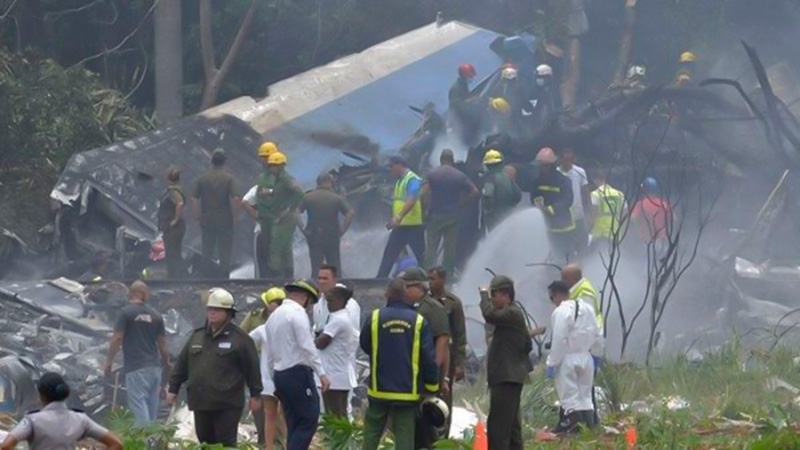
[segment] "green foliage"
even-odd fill
[[[106,88],[100,83],[97,76],[80,67],[67,70],[51,59],[38,59],[35,55],[21,56],[0,52],[0,137],[0,167],[27,165],[40,165],[47,160],[58,168],[62,167],[73,153],[101,146],[140,134],[153,125],[145,116],[131,107],[119,92]]]

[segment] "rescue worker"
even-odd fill
[[[554,378],[560,405],[559,423],[551,431],[555,433],[577,432],[580,422],[590,427],[594,426],[592,395],[594,372],[593,352],[596,347],[600,335],[595,312],[593,307],[581,299],[569,299],[569,286],[561,281],[554,281],[548,288],[551,301],[557,306],[551,317],[552,345],[547,360],[546,374],[548,378]]]
[[[458,78],[448,92],[449,103],[450,110],[457,109],[470,98],[470,90],[469,85],[476,75],[476,69],[470,64],[463,64],[458,67]]]
[[[440,157],[440,166],[429,173],[421,188],[423,199],[430,198],[426,224],[427,242],[425,267],[432,267],[436,264],[439,254],[439,247],[442,246],[442,265],[452,274],[455,267],[456,255],[458,241],[459,219],[469,204],[479,198],[479,192],[475,186],[464,173],[455,168],[455,160],[452,150],[444,149]]]
[[[432,395],[439,391],[439,375],[433,340],[429,330],[430,324],[405,300],[406,292],[405,282],[398,277],[389,282],[386,292],[387,306],[373,311],[360,333],[360,348],[369,356],[370,374],[368,381],[368,406],[364,421],[364,450],[377,450],[387,422],[391,423],[396,450],[413,450],[417,448],[414,441],[418,405],[424,395]]]
[[[121,439],[111,432],[95,422],[83,412],[69,409],[65,403],[70,393],[69,386],[60,374],[50,372],[42,375],[37,384],[37,388],[43,408],[41,410],[29,412],[6,436],[0,447],[3,450],[13,450],[20,442],[27,442],[29,450],[42,450],[76,448],[79,441],[89,438],[95,439],[111,450],[123,450],[123,445]]]
[[[268,255],[268,272],[261,272],[261,277],[280,277],[290,279],[294,277],[294,265],[292,248],[294,232],[298,222],[298,209],[303,197],[303,193],[292,176],[284,169],[288,162],[286,155],[280,152],[273,152],[268,159],[268,171],[259,180],[257,207],[259,223],[261,227],[259,253]]]
[[[257,154],[262,164],[263,168],[262,173],[257,183],[246,193],[242,199],[241,206],[255,222],[254,237],[254,272],[255,278],[262,278],[269,275],[269,265],[268,242],[262,242],[261,237],[261,227],[259,223],[257,206],[258,200],[259,183],[261,179],[272,178],[268,163],[270,155],[279,151],[275,142],[263,142],[257,151]]]
[[[569,147],[565,147],[558,158],[559,162],[558,171],[569,178],[571,182],[573,195],[573,201],[571,209],[576,228],[573,234],[573,252],[579,255],[582,254],[588,245],[589,237],[588,229],[586,224],[585,211],[590,206],[590,192],[588,188],[589,184],[588,178],[585,170],[576,164],[576,158],[575,151]]]
[[[312,274],[317,274],[323,262],[341,269],[340,246],[341,238],[349,229],[354,217],[355,212],[344,197],[334,191],[334,177],[328,173],[318,176],[316,189],[305,194],[299,208],[300,214],[307,213],[308,219],[305,227],[301,228],[308,244]],[[341,227],[339,222],[340,215],[343,219]]]
[[[185,201],[185,196],[180,185],[181,172],[178,168],[173,166],[167,170],[166,177],[169,184],[167,188],[160,199],[157,217],[158,228],[161,233],[164,244],[167,272],[169,279],[183,279],[188,275],[182,256],[182,244],[186,231],[186,226],[183,216]]]
[[[352,291],[343,285],[339,284],[327,291],[325,297],[330,313],[325,325],[316,338],[315,345],[320,352],[321,361],[327,375],[331,381],[330,389],[322,394],[325,409],[326,413],[340,418],[347,419],[350,393],[357,385],[355,370],[355,361],[358,344],[359,329],[353,326],[350,316],[344,305],[352,298]]]
[[[528,356],[533,347],[524,313],[515,297],[514,281],[507,276],[495,276],[491,281],[489,289],[480,288],[480,308],[486,323],[494,328],[487,355],[487,376],[490,398],[489,414],[487,423],[489,450],[522,450],[524,446],[521,424],[520,406],[523,384],[527,381],[531,366]]]
[[[513,109],[508,100],[502,97],[494,97],[489,99],[489,110],[492,126],[490,134],[507,133],[512,130],[512,117]]]
[[[285,291],[279,287],[271,287],[259,296],[263,306],[247,313],[240,323],[239,327],[246,332],[250,333],[258,327],[266,322],[270,313],[276,309],[286,297]]]
[[[448,389],[450,384],[449,371],[449,364],[450,360],[449,351],[451,333],[447,313],[443,305],[432,298],[428,293],[428,277],[424,270],[417,268],[410,268],[400,276],[406,284],[406,301],[415,308],[420,315],[430,324],[430,332],[433,338],[436,352],[436,360],[440,377],[439,383],[442,395],[449,395]],[[415,440],[417,448],[430,448],[439,437],[437,430],[429,423],[422,421],[420,415],[416,427],[416,436]]]
[[[504,157],[499,151],[492,149],[485,153],[483,160],[486,169],[486,173],[483,182],[481,206],[481,218],[482,226],[488,233],[510,214],[513,209],[521,200],[521,192],[515,181],[512,180],[504,169]]]
[[[466,330],[466,321],[462,300],[446,288],[448,272],[443,266],[431,268],[428,272],[430,287],[429,293],[431,297],[439,302],[444,308],[447,314],[451,335],[449,350],[450,360],[449,365],[447,394],[445,400],[449,410],[452,410],[453,394],[453,382],[464,380],[467,341]],[[450,419],[444,434],[449,435]]]
[[[424,262],[425,238],[425,233],[420,195],[422,180],[418,175],[409,169],[404,159],[394,155],[390,159],[390,174],[397,180],[394,187],[392,201],[392,218],[386,226],[390,234],[376,278],[383,278],[388,277],[395,262],[403,249],[407,246],[411,248],[418,262]]]
[[[253,414],[257,429],[259,445],[264,445],[267,450],[272,450],[278,433],[278,429],[280,425],[282,435],[286,436],[285,422],[279,415],[280,411],[273,380],[267,365],[267,355],[268,349],[266,331],[266,321],[270,314],[274,313],[286,297],[285,291],[278,287],[273,287],[261,294],[261,299],[265,306],[262,310],[250,312],[240,326],[244,330],[250,335],[260,352],[260,367],[263,389],[261,395],[263,408]],[[250,326],[254,327],[248,330]]]
[[[535,207],[541,210],[547,226],[551,247],[551,258],[555,261],[569,261],[573,255],[573,241],[576,228],[572,212],[573,196],[571,180],[556,170],[557,159],[554,151],[547,147],[540,150],[536,157],[536,162],[539,166],[539,175],[533,182],[530,194],[531,201]]]
[[[536,68],[535,79],[535,87],[526,102],[522,104],[521,112],[523,125],[530,136],[538,136],[543,129],[548,126],[557,113],[558,109],[557,88],[554,80],[552,67],[546,64],[541,64]]]
[[[669,246],[668,238],[672,229],[672,225],[676,219],[669,199],[662,197],[658,181],[653,177],[646,177],[642,184],[643,197],[635,203],[631,211],[631,220],[638,226],[641,239],[647,245],[653,245],[656,253],[662,256]]]
[[[216,272],[214,261],[215,251],[219,259],[219,276],[224,279],[229,278],[233,245],[233,227],[235,219],[234,212],[239,202],[236,184],[233,176],[224,169],[226,154],[223,149],[219,148],[213,151],[211,162],[213,169],[201,176],[196,182],[192,193],[194,214],[200,224],[202,235],[202,254],[204,266],[203,275],[208,278],[214,278]]]
[[[307,310],[319,299],[319,290],[311,281],[299,280],[284,287],[287,297],[282,304],[271,316],[266,324],[267,358],[267,366],[275,385],[275,393],[283,408],[287,426],[286,450],[303,450],[309,448],[318,425],[320,413],[320,395],[313,375],[318,374],[323,394],[330,388],[330,382],[322,365],[318,351],[314,344]]]
[[[697,58],[696,54],[690,51],[687,51],[682,53],[679,59],[679,69],[676,75],[676,84],[679,86],[688,86],[692,84],[693,76],[696,69],[696,64]]]
[[[259,366],[259,359],[254,342],[244,331],[233,323],[235,313],[234,298],[227,290],[214,288],[209,291],[206,306],[206,323],[191,334],[171,372],[166,403],[174,406],[181,386],[187,383],[188,408],[194,412],[195,429],[198,441],[205,444],[221,444],[225,446],[236,446],[238,435],[238,426],[244,407],[244,387],[249,389],[249,410],[254,412],[261,408],[260,397],[263,388]]]
[[[598,172],[595,176],[595,185],[598,187],[590,194],[590,200],[593,210],[592,219],[593,223],[591,228],[590,237],[590,245],[595,248],[621,240],[621,236],[619,236],[620,225],[626,206],[624,193],[616,189],[607,183],[607,178],[605,174]]]

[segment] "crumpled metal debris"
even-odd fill
[[[671,396],[666,399],[665,405],[668,409],[672,411],[683,410],[689,408],[691,404],[688,400],[682,398],[677,396]]]

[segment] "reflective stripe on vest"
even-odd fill
[[[595,236],[611,238],[619,227],[619,219],[624,201],[624,195],[619,191],[607,185],[594,191],[598,198],[598,214],[593,228],[591,234]]]
[[[417,315],[415,323],[411,360],[412,392],[408,393],[380,391],[378,385],[377,369],[378,365],[379,345],[380,310],[376,309],[372,314],[371,329],[372,346],[371,365],[371,382],[368,391],[368,396],[376,399],[383,400],[408,401],[413,402],[419,400],[420,396],[418,383],[420,370],[419,363],[421,348],[421,333],[424,320],[420,315]],[[438,386],[433,386],[429,390],[435,391],[438,390]]]
[[[421,181],[420,177],[409,169],[404,176],[396,182],[393,195],[393,217],[398,217],[402,211],[405,205],[407,194],[407,188],[408,184],[412,179]],[[422,225],[422,207],[420,199],[418,197],[412,208],[399,224],[401,226],[407,226]]]

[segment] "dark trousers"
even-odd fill
[[[439,253],[439,247],[442,246],[442,265],[446,270],[448,274],[452,276],[456,260],[456,254],[458,242],[459,222],[458,215],[453,214],[451,215],[433,215],[428,218],[426,225],[427,241],[425,267],[429,269],[435,266]]]
[[[255,260],[258,270],[258,278],[271,278],[271,273],[269,267],[269,237],[268,233],[265,233],[262,228],[256,238]]]
[[[425,229],[423,225],[416,225],[414,226],[400,226],[392,230],[389,237],[378,273],[376,278],[387,278],[398,257],[403,249],[408,245],[413,252],[419,265],[424,264],[425,234]]]
[[[336,267],[339,269],[339,276],[342,277],[342,272],[340,256],[340,238],[334,237],[312,236],[307,237],[309,249],[309,253],[312,271],[312,278],[316,277],[323,262]]]
[[[487,431],[489,450],[524,450],[524,444],[522,437],[520,410],[520,400],[523,385],[515,383],[501,383],[490,387],[490,409],[487,424]]]
[[[208,278],[215,278],[215,275],[225,279],[229,278],[230,273],[233,238],[233,225],[224,226],[205,224],[201,226],[202,230],[202,250],[205,269],[204,276]],[[214,257],[216,251],[219,257],[219,274],[214,268]]]
[[[350,391],[344,390],[330,390],[322,394],[324,407],[327,414],[343,418],[348,418],[348,399]]]
[[[165,253],[168,278],[173,279],[182,279],[187,277],[187,272],[182,255],[182,244],[186,230],[186,226],[184,221],[180,220],[177,225],[168,229],[163,232],[163,238],[165,249]]]
[[[312,369],[305,366],[296,366],[283,371],[275,371],[274,376],[274,382],[277,396],[283,407],[287,428],[287,437],[286,450],[305,450],[309,448],[318,425],[320,413],[320,401]]]
[[[238,426],[242,413],[242,409],[228,409],[226,410],[194,411],[195,427],[197,438],[200,443],[209,444],[221,444],[228,447],[235,447],[237,444]]]
[[[417,403],[401,404],[394,404],[370,400],[364,422],[364,437],[363,450],[377,450],[386,425],[390,420],[395,440],[395,450],[415,450],[414,440]]]
[[[416,420],[414,436],[414,441],[415,449],[429,449],[433,448],[433,444],[439,439],[438,433],[434,427],[419,414],[416,415]]]

